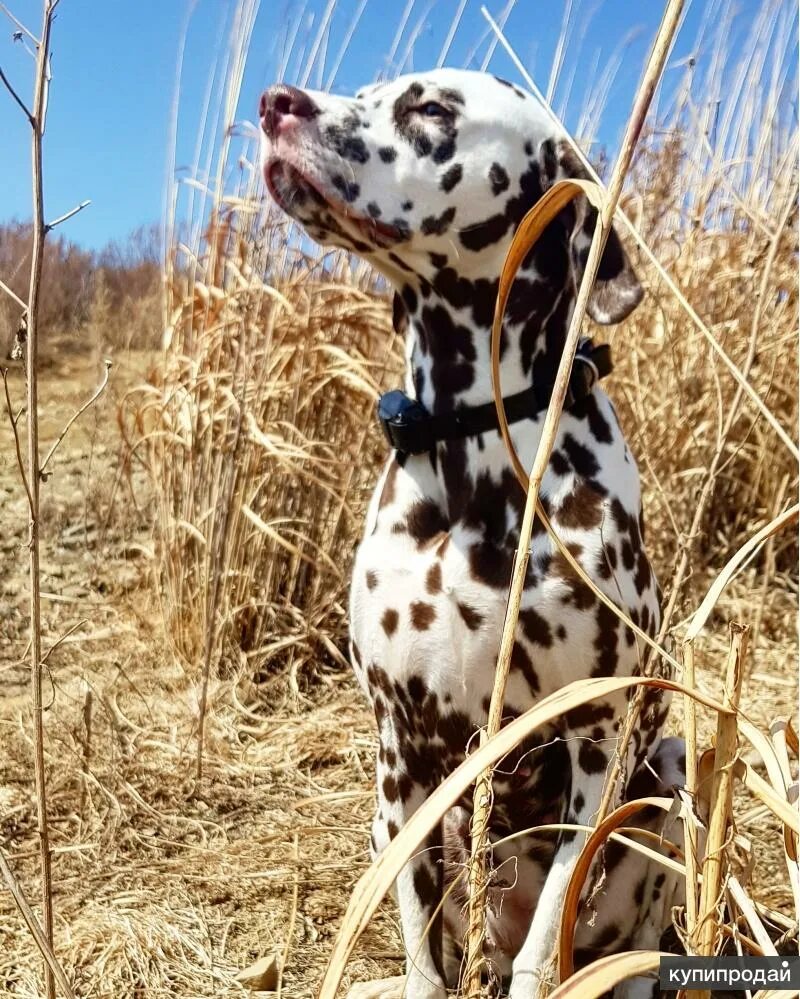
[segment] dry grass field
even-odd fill
[[[161,357],[132,354],[115,366],[109,393],[63,446],[55,475],[58,500],[48,504],[43,580],[46,643],[78,625],[48,660],[48,763],[59,957],[74,973],[74,987],[79,996],[192,996],[243,995],[233,974],[256,957],[285,947],[294,892],[297,904],[284,994],[310,996],[352,883],[366,863],[373,742],[369,714],[345,671],[321,671],[302,694],[288,695],[285,683],[255,684],[247,673],[214,683],[203,780],[194,779],[198,680],[172,657],[153,584],[152,508],[145,480],[122,470],[116,412],[123,396]],[[24,885],[36,883],[36,819],[31,787],[30,713],[25,664],[4,655],[0,676],[0,827],[3,845]],[[24,495],[19,491],[9,429],[2,425],[0,490],[4,511],[2,603],[3,650],[24,653],[27,580]],[[0,893],[0,995],[40,996],[41,974],[36,949],[7,893]],[[43,432],[55,434],[94,388],[102,368],[95,357],[77,357],[50,370],[44,380]],[[400,945],[387,918],[368,949],[375,955],[360,970],[399,969]]]
[[[42,488],[42,582],[46,657],[45,722],[55,918],[55,950],[80,998],[243,997],[236,973],[263,955],[278,955],[283,996],[304,999],[316,992],[355,880],[367,868],[375,744],[373,719],[348,672],[345,641],[348,568],[371,488],[386,453],[372,416],[377,392],[396,381],[403,349],[391,331],[389,299],[361,265],[293,243],[281,221],[262,211],[260,190],[245,183],[239,190],[215,189],[188,258],[176,252],[168,269],[164,350],[118,352],[107,390],[66,436]],[[740,83],[711,130],[698,94],[716,86],[711,76],[688,81],[644,138],[626,189],[624,207],[706,326],[793,440],[797,424],[797,121],[783,108],[781,84],[792,54],[792,36],[770,31],[767,11],[752,49],[775,64],[773,88],[749,64],[728,69]],[[670,633],[679,646],[693,613],[727,561],[753,534],[796,501],[796,459],[745,395],[641,252],[628,243],[648,295],[634,316],[610,335],[617,366],[608,386],[642,473],[649,547],[666,596],[677,593]],[[27,663],[26,507],[8,421],[0,418],[0,844],[33,905],[38,899],[38,853]],[[752,626],[741,709],[763,731],[797,710],[797,532],[795,524],[761,544],[725,589],[695,646],[698,686],[717,697],[721,691],[730,620]],[[753,898],[791,924],[797,916],[780,823],[763,803],[738,786],[730,861]],[[101,380],[103,359],[94,350],[54,358],[41,379],[41,435],[45,448]],[[43,994],[41,957],[9,893],[0,889],[0,994],[26,999]],[[359,944],[344,981],[400,974],[404,958],[393,903],[386,902]],[[698,745],[709,748],[717,719],[700,710]],[[16,407],[24,395],[22,372],[13,369],[8,386]],[[682,732],[682,705],[677,697],[670,727]],[[763,775],[755,753],[743,755]]]

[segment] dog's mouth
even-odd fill
[[[315,185],[299,170],[286,160],[272,157],[265,166],[264,173],[267,187],[272,198],[285,213],[301,222],[304,212],[298,210],[305,207],[310,202],[319,207],[326,205],[327,201]]]
[[[265,165],[264,174],[267,187],[272,198],[284,212],[304,226],[321,223],[320,212],[326,210],[356,230],[358,239],[380,248],[390,247],[408,238],[408,232],[397,226],[359,214],[341,199],[328,191],[287,159],[272,156]]]

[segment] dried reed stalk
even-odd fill
[[[598,217],[583,275],[531,473],[517,551],[515,555],[509,597],[484,738],[490,738],[500,730],[507,678],[530,552],[530,541],[540,488],[552,451],[589,297],[630,164],[679,22],[685,0],[669,0],[653,45],[605,196],[598,208]],[[473,804],[468,937],[466,943],[466,970],[464,983],[468,999],[479,999],[481,986],[485,899],[487,885],[485,859],[491,803],[491,771],[485,771],[476,782]],[[492,331],[493,343],[499,343],[499,330],[502,326],[502,305],[496,312]],[[502,391],[495,377],[493,384],[495,400],[503,427]]]
[[[693,815],[687,813],[684,818],[686,866],[686,919],[687,937],[692,938],[697,924],[698,906],[697,876],[698,870],[698,829]],[[696,807],[698,766],[697,731],[697,717],[695,701],[690,697],[684,696],[684,735],[686,758],[685,789],[690,800]],[[691,639],[683,644],[683,681],[688,688],[695,689],[696,685],[694,650],[694,643]]]
[[[25,923],[41,954],[48,972],[58,984],[63,994],[66,999],[75,999],[74,993],[58,960],[54,954],[50,940],[38,921],[13,873],[1,848],[0,850],[0,873]]]
[[[556,434],[581,329],[582,316],[607,233],[603,228],[603,215],[599,212],[587,265],[588,282],[582,284],[542,432],[542,437],[533,466],[512,574],[509,598],[486,728],[481,732],[482,744],[500,730],[507,677],[515,638],[516,625],[527,571],[534,514],[537,510],[538,494]],[[492,333],[492,364],[493,386],[503,439],[509,448],[510,437],[502,400],[502,388],[499,383],[499,358],[500,332],[506,302],[518,269],[525,255],[549,224],[570,201],[581,195],[596,199],[596,189],[579,181],[561,181],[552,187],[522,221],[508,254],[501,277]],[[468,996],[476,996],[480,989],[482,966],[482,948],[487,881],[485,869],[489,819],[491,810],[491,772],[487,771],[477,780],[473,795],[472,846],[469,873],[469,920],[464,983]]]
[[[725,675],[723,701],[731,713],[718,716],[710,813],[698,918],[694,939],[697,952],[702,956],[713,956],[718,938],[719,924],[718,909],[723,877],[724,851],[729,831],[734,773],[734,764],[738,747],[738,728],[735,714],[739,706],[749,632],[749,628],[736,623],[730,623],[731,640]]]
[[[44,0],[42,29],[37,52],[34,98],[31,123],[32,133],[33,232],[31,274],[27,313],[27,342],[26,359],[28,454],[27,472],[31,498],[29,543],[30,549],[30,655],[34,726],[34,757],[38,831],[41,855],[42,899],[45,938],[52,948],[53,931],[52,874],[47,811],[42,689],[42,636],[40,582],[40,514],[39,491],[41,479],[39,457],[38,386],[39,309],[46,228],[44,213],[42,148],[47,101],[50,39],[53,13],[53,0]],[[55,980],[51,966],[45,963],[45,983],[48,999],[55,998]]]
[[[638,812],[648,807],[656,807],[670,813],[674,806],[673,798],[649,797],[624,802],[601,822],[597,824],[585,843],[571,876],[564,899],[564,909],[560,925],[558,949],[559,977],[563,982],[574,973],[573,952],[574,938],[582,892],[594,859],[611,834],[621,827]]]

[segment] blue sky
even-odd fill
[[[53,37],[53,78],[46,144],[46,207],[49,218],[59,216],[87,197],[93,205],[65,225],[62,234],[86,247],[97,247],[161,217],[179,44],[188,23],[179,101],[176,165],[191,163],[209,75],[231,26],[234,0],[61,0]],[[406,52],[405,68],[424,69],[436,64],[456,13],[464,7],[446,62],[464,66],[473,50],[479,66],[490,40],[477,0],[368,0],[331,89],[347,94],[380,74],[395,75]],[[572,0],[574,31],[556,101],[564,97],[572,68],[576,68],[566,119],[573,127],[588,85],[633,30],[597,131],[600,140],[614,150],[662,8],[658,0]],[[301,19],[286,77],[294,80],[312,47],[329,0],[309,0],[304,4],[262,0],[248,57],[237,118],[254,120],[259,91],[276,78],[287,33]],[[507,22],[505,31],[539,86],[545,90],[564,12],[564,0],[518,0]],[[0,220],[29,215],[29,160],[27,123],[0,86]],[[34,62],[12,39],[13,25],[0,14],[0,64],[22,95],[30,95]],[[330,21],[325,62],[312,72],[309,84],[315,87],[328,79],[343,39],[363,0],[339,0]],[[674,86],[682,70],[676,64],[694,48],[705,8],[716,0],[696,0],[690,5],[665,83]],[[34,33],[38,32],[39,0],[5,0],[10,8]],[[738,0],[735,32],[744,38],[760,6],[759,0]],[[493,72],[519,81],[516,71],[499,46],[490,65]],[[411,9],[393,64],[386,61],[406,5]],[[485,0],[489,10],[497,17],[507,0]],[[408,43],[417,26],[421,28],[412,47]]]

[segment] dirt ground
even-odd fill
[[[136,353],[116,361],[107,393],[73,428],[52,462],[53,475],[43,487],[42,584],[46,650],[59,642],[47,661],[45,715],[57,952],[81,997],[243,996],[234,974],[257,958],[275,953],[285,958],[284,996],[309,997],[317,987],[351,888],[367,864],[374,745],[372,717],[347,674],[325,673],[297,696],[279,682],[256,688],[244,673],[212,685],[203,778],[194,778],[200,679],[169,657],[153,577],[152,513],[144,470],[121,467],[117,404],[157,358]],[[38,898],[30,707],[24,658],[27,630],[26,510],[7,420],[0,420],[0,562],[0,844],[35,908]],[[761,725],[794,711],[796,696],[795,593],[777,585],[764,595],[766,609],[745,692],[746,708]],[[42,449],[46,448],[102,376],[101,358],[76,355],[47,370],[42,388]],[[40,995],[40,960],[9,893],[0,889],[0,993],[18,998]],[[765,811],[740,801],[740,832],[758,841],[756,882],[761,900],[780,907],[789,902],[777,830],[765,824]],[[389,902],[362,940],[348,976],[355,980],[401,973],[403,955],[393,907]],[[746,593],[761,592],[755,575],[724,601],[697,656],[705,687],[717,693],[725,653],[727,619],[747,611]],[[22,374],[15,370],[9,382],[14,402],[22,401]]]

